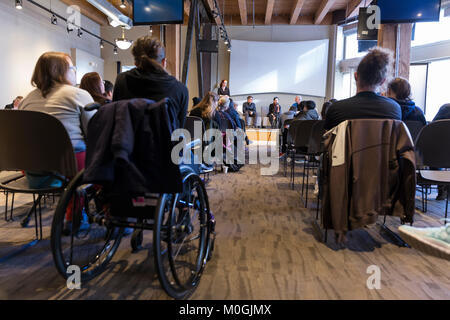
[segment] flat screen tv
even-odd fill
[[[184,13],[183,0],[133,0],[133,25],[143,25],[166,24],[183,24]]]
[[[420,22],[426,22],[439,21],[441,5],[441,0],[378,0],[376,4],[380,7],[381,13],[381,23],[397,23]]]

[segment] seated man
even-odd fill
[[[252,96],[248,96],[247,99],[247,103],[246,101],[243,105],[243,112],[245,116],[245,122],[247,126],[250,126],[249,118],[253,118],[253,124],[254,128],[256,126],[257,116],[256,107],[254,102],[253,104],[253,98]]]
[[[281,110],[281,107],[279,103],[279,99],[278,97],[274,97],[273,102],[269,107],[269,112],[267,115],[267,116],[269,119],[272,128],[277,128],[278,126],[279,119]]]
[[[400,105],[391,99],[382,96],[377,93],[387,79],[393,64],[393,60],[392,53],[385,49],[379,48],[372,48],[369,52],[361,61],[354,76],[356,81],[357,91],[356,96],[335,102],[327,110],[324,128],[329,130],[346,120],[357,119],[387,119],[402,120],[402,115]]]
[[[296,95],[295,100],[294,104],[290,107],[292,107],[296,110],[293,110],[297,112],[299,111],[303,111],[300,108],[300,104],[302,100],[302,97],[301,96],[297,96]]]
[[[319,120],[319,115],[316,109],[316,105],[314,101],[310,100],[303,103],[303,107],[301,111],[295,118],[297,120]]]

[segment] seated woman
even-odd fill
[[[396,101],[400,105],[402,114],[402,121],[417,121],[421,122],[425,126],[427,123],[423,112],[420,108],[415,105],[414,101],[411,100],[411,87],[409,83],[406,79],[400,78],[396,78],[389,83],[388,88],[388,97]]]
[[[228,87],[228,81],[226,80],[222,80],[218,89],[218,95],[220,96],[225,95],[230,96],[230,91]]]
[[[48,52],[41,55],[35,67],[31,82],[36,88],[26,96],[18,108],[24,110],[38,111],[50,114],[59,119],[66,129],[71,140],[75,152],[78,170],[83,169],[85,164],[85,155],[86,145],[85,140],[88,122],[95,113],[95,111],[88,112],[84,110],[85,106],[95,102],[87,91],[75,87],[76,83],[76,70],[69,55],[65,53],[57,52]],[[35,188],[56,187],[61,185],[60,181],[51,177],[37,173],[26,173],[30,184],[30,188]]]
[[[106,97],[104,83],[100,75],[96,72],[91,72],[84,75],[81,80],[80,85],[80,89],[86,90],[92,97],[97,104],[103,105],[111,102],[111,100]]]
[[[194,107],[190,112],[190,116],[195,116],[203,119],[203,121],[207,130],[212,128],[217,129],[219,128],[217,123],[213,120],[216,110],[218,102],[219,97],[213,92],[208,92],[202,100],[197,104]]]
[[[309,101],[305,101],[303,105],[303,110],[294,118],[297,120],[319,120],[319,115],[316,109],[316,105],[314,101],[310,100]]]

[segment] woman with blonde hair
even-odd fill
[[[218,95],[210,91],[204,97],[198,104],[194,106],[190,112],[190,116],[195,116],[201,118],[205,124],[206,129],[214,128],[218,128],[218,126],[213,119],[216,111],[217,105],[219,99]]]

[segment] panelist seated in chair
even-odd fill
[[[73,146],[76,157],[78,171],[84,168],[85,160],[86,143],[85,139],[87,132],[88,122],[95,113],[95,111],[86,111],[84,106],[94,103],[92,96],[86,91],[75,87],[76,83],[76,70],[69,55],[59,52],[45,52],[38,60],[32,76],[32,84],[37,88],[26,96],[19,106],[19,109],[26,110],[43,112],[51,115],[59,119],[67,131]],[[27,177],[30,187],[35,189],[51,187],[57,187],[61,185],[60,180],[41,173],[27,172]]]
[[[256,126],[257,116],[256,106],[254,102],[253,101],[253,97],[248,95],[247,100],[243,105],[243,111],[245,118],[245,122],[248,127],[250,124],[250,118],[254,119],[253,120],[253,126]]]
[[[279,103],[279,98],[274,96],[273,103],[269,105],[269,112],[267,115],[267,116],[269,119],[272,128],[276,128],[279,121],[280,114],[281,110],[281,107]]]
[[[293,103],[291,107],[293,107],[297,113],[298,112],[301,111],[300,105],[302,101],[302,97],[300,96],[296,96],[295,98],[295,102]]]

